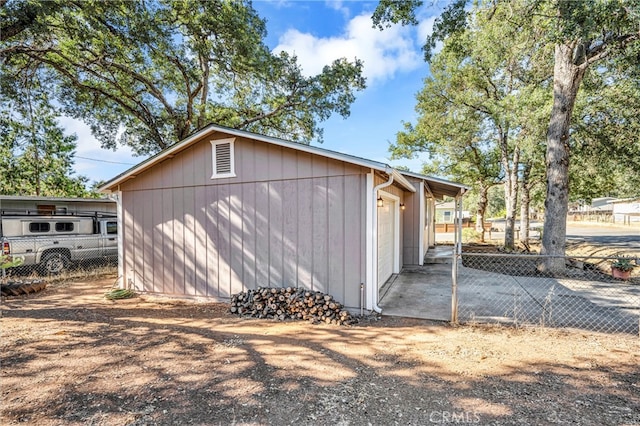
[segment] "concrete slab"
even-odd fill
[[[595,282],[548,278],[520,277],[474,269],[458,264],[458,314],[460,322],[496,322],[518,324],[528,324],[557,327],[572,327],[598,331],[629,332],[637,335],[640,316],[640,287],[619,285],[612,288],[610,284]],[[387,285],[379,303],[384,315],[398,316],[445,321],[451,321],[452,264],[430,264],[420,267],[407,267]]]
[[[451,321],[451,264],[430,264],[420,267],[413,267],[405,268],[393,281],[379,303],[384,315],[399,316],[446,321]]]

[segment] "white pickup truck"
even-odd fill
[[[2,254],[14,257],[20,257],[24,259],[22,266],[35,266],[41,273],[57,274],[67,268],[74,262],[98,259],[115,261],[117,257],[117,222],[115,217],[94,216],[54,215],[49,216],[37,215],[15,215],[13,216],[2,216],[0,226],[0,246]]]

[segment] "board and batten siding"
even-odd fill
[[[403,243],[402,248],[404,263],[406,265],[416,265],[420,264],[420,236],[419,232],[420,222],[420,201],[419,197],[424,196],[419,189],[421,186],[421,182],[413,179],[408,179],[418,190],[414,193],[406,193],[404,199],[405,209],[402,213],[404,221],[403,226],[401,229],[403,236]]]
[[[360,285],[365,279],[365,236],[366,168],[249,139],[235,138],[235,178],[211,179],[212,167],[210,136],[121,185],[124,229],[124,272],[126,280],[140,290],[165,294],[224,299],[235,293],[262,286],[307,288],[331,294],[348,307],[357,308],[360,304]]]

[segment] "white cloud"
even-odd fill
[[[432,16],[428,18],[420,21],[418,25],[418,41],[422,43],[426,40],[426,38],[432,34],[435,21],[437,17],[436,16]]]
[[[396,25],[383,31],[373,28],[370,14],[360,14],[349,21],[342,35],[335,37],[319,38],[307,33],[303,33],[295,29],[290,29],[280,37],[279,44],[274,50],[276,52],[285,51],[298,57],[298,61],[307,75],[312,75],[320,73],[323,67],[336,59],[344,57],[351,61],[357,58],[364,61],[364,74],[370,84],[393,78],[397,72],[408,72],[420,67],[423,63],[420,51],[420,44],[414,40],[415,32],[413,28]]]
[[[343,1],[341,0],[325,0],[325,4],[328,8],[341,12],[345,18],[349,18],[350,12],[349,8],[345,6]]]

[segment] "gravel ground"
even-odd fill
[[[274,424],[323,425],[525,424],[640,425],[640,341],[639,337],[543,329],[517,329],[501,327],[454,327],[444,323],[386,317],[369,317],[350,327],[245,319],[232,316],[225,305],[143,297],[108,302],[102,295],[112,286],[114,276],[96,280],[49,285],[42,293],[3,299],[1,308],[0,375],[1,403],[0,424],[69,425],[269,425]]]

